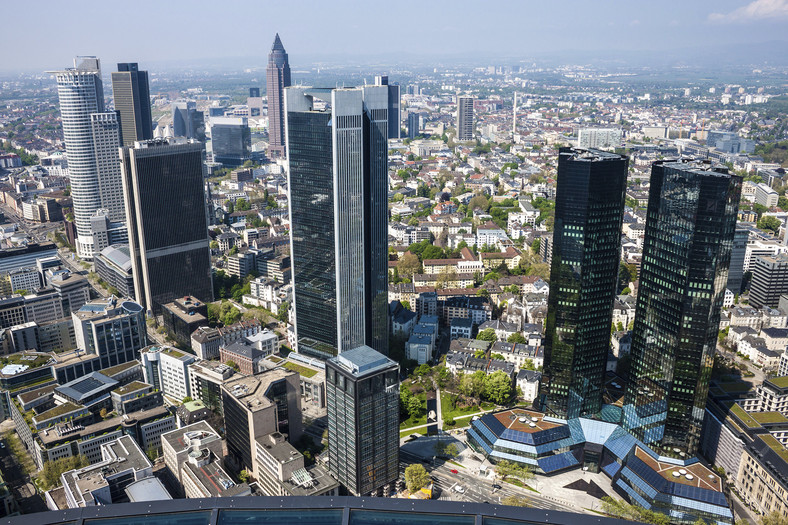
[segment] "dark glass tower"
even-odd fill
[[[726,168],[712,165],[707,161],[680,160],[658,162],[653,165],[632,347],[632,364],[624,407],[624,427],[645,443],[655,445],[664,456],[692,458],[699,445],[722,303],[727,282],[742,178],[728,173]]]
[[[158,314],[162,305],[187,295],[192,295],[205,302],[213,299],[206,203],[203,182],[203,143],[184,139],[140,141],[133,147],[124,147],[121,151],[121,160],[129,242],[136,299],[147,309]]]
[[[616,291],[620,253],[622,219],[625,200],[628,159],[623,156],[592,150],[561,148],[559,156],[554,233],[545,346],[545,360],[541,406],[545,412],[566,419],[598,413],[602,403],[602,389],[609,347],[612,309]]]
[[[192,138],[205,143],[205,126],[204,113],[196,110],[196,103],[192,101],[178,100],[172,103],[173,132],[175,137],[181,137]]]
[[[291,242],[291,258],[298,351],[322,357],[331,357],[344,350],[367,344],[386,355],[388,348],[387,266],[387,123],[388,89],[384,86],[366,86],[362,88],[325,89],[295,87],[286,89],[287,127],[287,147],[289,163]],[[330,109],[314,110],[314,97],[329,102]]]
[[[138,70],[138,63],[119,63],[117,72],[112,72],[112,84],[115,107],[120,116],[121,136],[123,146],[132,146],[135,141],[153,139],[153,133],[148,75],[147,71]]]
[[[285,127],[284,88],[289,87],[291,83],[290,69],[287,54],[277,33],[269,56],[266,77],[266,84],[269,126],[269,157],[283,157],[285,153]]]
[[[399,365],[368,346],[364,346],[343,352],[338,356],[326,361],[326,396],[328,431],[329,470],[350,494],[357,496],[376,495],[388,496],[398,476],[399,464]]]

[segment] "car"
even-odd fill
[[[455,485],[454,490],[459,493],[464,493],[465,491],[465,490],[462,486],[458,485]]]
[[[450,472],[454,474],[458,474],[458,470],[456,469],[451,469]]]
[[[497,484],[493,484],[492,487],[493,489],[498,490],[502,488],[501,485]]]

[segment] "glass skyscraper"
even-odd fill
[[[171,138],[137,142],[134,147],[124,147],[121,152],[129,243],[136,298],[141,305],[157,314],[161,311],[161,306],[179,297],[191,295],[205,302],[213,300],[206,202],[203,181],[203,144],[195,141]]]
[[[684,160],[658,161],[652,167],[651,183],[631,355],[632,361],[624,408],[624,427],[664,455],[682,458],[692,457],[698,448],[717,338],[720,313],[727,281],[742,183],[742,178],[728,173],[727,168],[712,165],[709,161]]]
[[[387,123],[388,90],[386,86],[365,86],[361,88],[324,89],[292,87],[285,90],[290,202],[291,244],[291,260],[294,289],[295,328],[299,352],[326,358],[345,350],[366,344],[385,354],[388,344],[387,267]],[[330,109],[316,110],[314,98],[328,101]]]
[[[205,126],[204,113],[196,109],[196,103],[192,101],[180,100],[175,100],[171,106],[172,110],[173,130],[174,136],[190,138],[205,142]]]
[[[377,495],[388,496],[399,474],[399,365],[368,346],[348,350],[336,357],[326,361],[326,397],[328,428],[328,447],[329,471],[354,496]]]
[[[277,32],[268,59],[268,64],[266,72],[266,83],[269,129],[269,157],[283,157],[285,153],[285,127],[284,88],[291,86],[291,80],[288,56]]]
[[[550,288],[546,328],[543,388],[540,397],[542,408],[546,413],[565,419],[594,414],[601,409],[603,383],[609,347],[613,303],[615,298],[620,257],[621,233],[628,167],[628,157],[594,150],[562,148],[559,153],[557,187]]]
[[[139,70],[137,63],[119,63],[117,72],[112,72],[112,84],[115,109],[119,112],[122,142],[124,146],[131,146],[135,141],[153,139],[153,133],[148,76],[148,72]]]
[[[250,159],[251,143],[251,134],[246,117],[211,117],[210,121],[211,143],[211,149],[214,162],[218,162],[230,167],[237,167]]]

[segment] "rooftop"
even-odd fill
[[[246,483],[236,484],[228,474],[221,468],[219,460],[213,455],[214,460],[202,466],[195,465],[188,461],[184,462],[182,468],[188,469],[212,497],[224,497],[248,493],[249,487]]]
[[[638,446],[635,451],[636,457],[641,460],[653,470],[659,474],[665,479],[672,482],[687,485],[718,492],[723,492],[723,488],[719,476],[703,465],[699,463],[685,466],[678,466],[674,464],[661,462],[655,459],[650,455]]]
[[[56,392],[66,397],[75,401],[80,402],[103,391],[111,391],[119,382],[106,376],[98,372],[93,372],[76,379],[56,388]]]
[[[339,355],[329,360],[338,366],[347,370],[357,376],[361,376],[393,366],[397,364],[382,354],[368,346],[364,345],[353,349],[341,352]]]
[[[29,370],[38,368],[42,366],[50,364],[53,360],[52,355],[39,352],[25,351],[4,356],[0,358],[0,364],[2,367],[0,370],[0,376],[4,377],[8,377],[23,373]]]
[[[133,381],[133,382],[115,389],[112,392],[122,396],[133,392],[147,388],[151,388],[153,386],[146,383],[139,381]]]
[[[283,379],[295,373],[281,368],[275,368],[258,375],[252,376],[239,376],[226,382],[222,386],[223,390],[230,394],[244,404],[246,408],[253,412],[267,408],[273,405],[271,400],[266,397],[265,393],[271,383],[278,380]]]
[[[788,376],[784,376],[780,377],[777,377],[766,380],[766,381],[771,383],[775,385],[776,387],[781,388],[788,388]]]
[[[105,433],[119,428],[125,419],[134,419],[145,422],[171,416],[169,411],[166,407],[160,406],[147,410],[139,411],[123,416],[114,417],[83,427],[80,426],[74,427],[69,423],[62,423],[58,425],[52,430],[38,433],[38,438],[45,447],[64,441],[70,441]]]
[[[139,361],[133,360],[128,362],[110,367],[100,370],[100,372],[106,376],[111,377],[114,375],[136,366],[140,365]]]
[[[282,365],[287,369],[299,373],[302,377],[310,378],[316,375],[319,371],[305,366],[288,361],[285,361]]]
[[[522,409],[512,409],[494,414],[495,418],[506,428],[517,431],[527,433],[532,433],[559,427],[560,424],[555,423],[544,420],[544,414],[539,412]]]
[[[192,442],[198,440],[203,441],[221,439],[214,429],[205,421],[199,421],[194,423],[166,433],[162,435],[162,440],[165,440],[176,452],[191,448]]]

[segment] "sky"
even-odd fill
[[[649,52],[691,56],[693,50],[745,46],[756,63],[762,50],[788,55],[788,0],[531,0],[405,0],[389,1],[223,0],[136,0],[132,2],[85,0],[4,0],[0,12],[0,71],[59,69],[70,65],[75,55],[97,55],[105,63],[137,61],[140,65],[234,57],[257,57],[263,67],[275,33],[279,32],[292,66],[330,60],[352,64],[354,60],[382,59],[406,62],[443,57],[495,58],[559,56],[570,62],[574,55],[614,58],[617,53]]]

